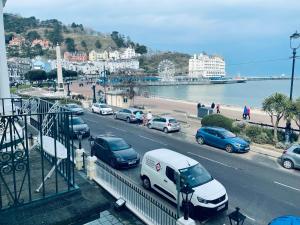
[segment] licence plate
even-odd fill
[[[225,204],[222,205],[217,208],[217,211],[219,211],[224,208],[225,208]]]
[[[250,147],[246,147],[245,150],[250,150]]]
[[[128,164],[131,165],[136,163],[136,161],[134,159],[133,161],[129,161]]]

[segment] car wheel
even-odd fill
[[[196,139],[197,143],[201,145],[205,143],[203,142],[205,142],[203,137],[199,136],[201,137],[197,137]]]
[[[228,144],[228,146],[227,144],[225,148],[226,152],[231,153],[233,152],[233,149],[232,145]]]
[[[164,133],[168,133],[168,129],[165,127],[163,130]]]
[[[147,127],[150,129],[152,129],[152,124],[148,124]]]
[[[100,111],[100,115],[103,115],[102,111]]]
[[[117,114],[114,114],[114,119],[118,119]]]
[[[130,118],[128,117],[127,116],[126,122],[129,123],[131,122]]]
[[[282,164],[284,168],[288,169],[292,169],[293,167],[294,166],[292,161],[288,159],[286,159],[282,162],[284,163]]]
[[[144,183],[142,184],[145,189],[150,190],[151,188],[151,183],[148,177],[143,177],[142,182]]]

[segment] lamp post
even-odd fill
[[[296,32],[290,36],[290,47],[293,51],[292,60],[293,58],[292,65],[292,74],[291,79],[290,92],[290,96],[289,98],[291,102],[293,98],[293,92],[294,76],[295,66],[296,52],[299,47],[300,47],[300,43],[296,44],[295,41],[300,38],[300,33]],[[291,130],[291,123],[290,119],[287,119],[286,126],[286,135],[285,133],[286,138],[286,142],[289,143]]]
[[[69,98],[70,94],[70,82],[68,80],[67,85],[67,95]]]
[[[92,86],[93,94],[93,98],[92,102],[95,103],[96,103],[96,86],[95,82]]]
[[[103,70],[100,74],[100,78],[102,78],[104,90],[104,103],[108,102],[106,100],[107,95],[106,97],[106,89],[107,75],[108,75],[107,72],[109,72],[105,69],[105,65],[103,68]]]
[[[228,215],[230,222],[231,225],[243,225],[244,222],[246,218],[246,216],[244,216],[239,210],[241,209],[238,207],[235,208],[237,209]]]
[[[189,208],[190,204],[194,191],[188,184],[187,184],[183,186],[180,191],[182,195],[183,203],[184,216],[184,220],[188,220],[189,218]]]
[[[54,92],[56,92],[57,91],[56,82],[57,81],[53,81],[54,88]]]

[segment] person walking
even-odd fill
[[[247,117],[247,112],[248,110],[246,105],[245,104],[243,111],[243,119],[246,119]]]
[[[140,124],[141,120],[141,115],[140,111],[137,111],[135,114],[135,116],[137,120],[137,124]]]
[[[217,112],[217,114],[220,114],[220,104],[217,104],[216,108]]]
[[[214,101],[211,105],[211,108],[214,109],[215,107],[215,105]]]
[[[147,114],[146,118],[147,120],[147,125],[150,121],[150,119],[151,121],[153,117],[151,112],[150,110]]]
[[[247,114],[249,121],[250,119],[250,107],[248,107],[247,110]]]

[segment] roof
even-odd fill
[[[161,148],[162,149],[157,149],[149,151],[144,155],[146,156],[144,157],[149,156],[158,160],[159,161],[161,161],[171,165],[177,170],[185,168],[198,164],[199,163],[195,160],[189,157],[169,149]]]
[[[208,128],[213,130],[222,131],[228,131],[224,128],[220,127],[206,126],[207,127],[201,127],[204,128]]]

